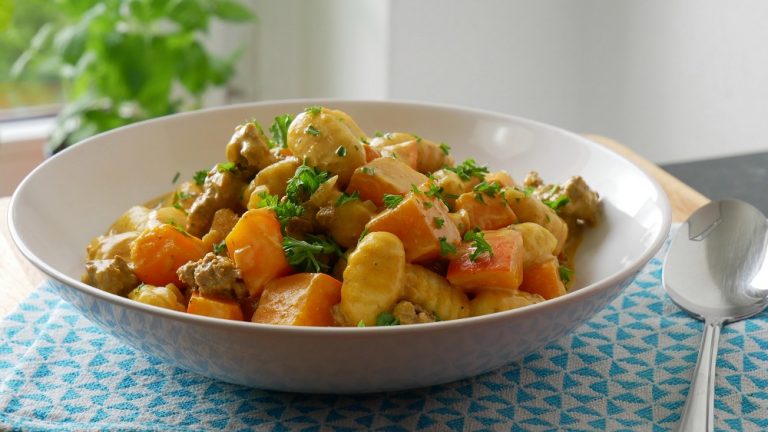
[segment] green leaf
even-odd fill
[[[447,241],[446,237],[440,237],[439,241],[440,249],[440,255],[445,256],[450,256],[456,253],[457,251],[455,246],[451,244]]]
[[[293,116],[289,114],[285,114],[280,116],[275,117],[273,124],[271,125],[269,129],[272,135],[272,139],[276,145],[282,148],[287,148],[287,131],[289,127],[293,120]]]
[[[193,179],[198,186],[203,186],[204,182],[207,177],[208,172],[204,170],[199,170],[201,171],[198,171],[194,174]]]
[[[330,177],[329,173],[306,165],[301,165],[296,171],[293,177],[287,182],[286,195],[291,202],[300,203],[308,199],[319,187],[323,183]]]
[[[335,204],[336,207],[342,206],[348,202],[352,201],[359,200],[359,193],[358,191],[354,191],[351,195],[344,193],[342,193],[336,201]]]
[[[330,270],[330,265],[326,262],[333,256],[341,256],[341,250],[337,244],[324,236],[309,234],[306,240],[299,240],[289,236],[285,236],[283,242],[283,251],[289,264],[298,272],[326,272]]]
[[[399,320],[391,313],[387,312],[383,312],[377,317],[376,324],[378,326],[392,326],[400,324]]]
[[[236,22],[246,22],[254,20],[256,16],[251,10],[235,1],[227,0],[216,0],[211,4],[213,14],[222,20]]]
[[[403,198],[401,195],[391,194],[384,194],[383,197],[383,201],[386,207],[389,208],[394,208],[396,207],[402,202]]]
[[[479,165],[472,159],[467,159],[461,164],[454,167],[447,167],[446,169],[454,172],[464,181],[468,181],[471,177],[475,177],[483,181],[485,174],[489,173],[488,167]]]
[[[493,251],[491,245],[485,240],[484,235],[479,229],[475,229],[464,234],[463,240],[467,242],[471,242],[471,248],[473,249],[469,257],[471,262],[475,262],[483,253],[487,253],[491,258],[493,255]]]

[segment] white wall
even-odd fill
[[[321,96],[425,100],[478,107],[529,117],[576,131],[602,134],[619,140],[655,162],[668,162],[768,150],[768,24],[768,2],[757,0],[722,2],[714,0],[358,0],[286,1],[252,0],[261,20],[252,34],[240,37],[253,42],[236,82],[244,100]]]

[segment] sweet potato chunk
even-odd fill
[[[395,234],[403,242],[407,262],[423,262],[437,258],[441,251],[441,243],[456,246],[461,240],[459,231],[451,218],[446,207],[440,200],[421,193],[409,193],[397,207],[386,210],[371,220],[366,226],[369,232],[384,231]]]
[[[244,318],[240,304],[234,300],[226,298],[214,297],[204,297],[195,292],[191,297],[186,311],[193,314],[225,319],[242,321]]]
[[[530,265],[523,270],[523,280],[519,290],[537,294],[547,300],[564,295],[566,291],[565,287],[559,275],[559,264],[556,258]]]
[[[473,292],[480,289],[495,289],[508,291],[517,290],[523,280],[523,261],[524,251],[522,235],[518,232],[507,229],[492,231],[483,231],[485,241],[491,246],[492,256],[486,253],[479,255],[473,262],[471,258],[474,247],[469,243],[463,243],[460,248],[458,256],[452,259],[449,264],[447,275],[448,280],[453,284],[461,287],[466,291]]]
[[[370,200],[380,207],[384,205],[383,194],[394,194],[403,195],[409,191],[413,185],[418,186],[428,180],[426,176],[416,171],[404,163],[396,159],[385,157],[374,160],[359,168],[353,173],[346,193],[359,192],[360,200]]]
[[[341,296],[341,282],[323,273],[300,273],[272,280],[266,286],[263,292],[257,308],[252,318],[252,322],[301,326],[330,326],[334,324],[331,309],[333,305],[339,303]]]
[[[226,238],[227,249],[230,257],[241,271],[243,280],[250,296],[254,297],[260,294],[266,283],[275,278],[289,274],[291,269],[283,253],[282,244],[283,238],[279,222],[273,210],[266,208],[261,208],[246,211]]]
[[[482,230],[493,230],[506,227],[517,222],[517,218],[515,214],[507,204],[503,196],[497,195],[492,197],[487,195],[474,193],[463,193],[456,201],[455,207],[457,211],[462,209],[466,211],[469,217],[471,228],[478,228]],[[479,195],[483,201],[476,199]]]
[[[198,238],[190,235],[171,225],[162,224],[146,230],[135,240],[131,249],[131,260],[134,266],[134,272],[141,282],[157,286],[164,286],[170,283],[180,286],[180,282],[176,272],[179,267],[190,261],[195,261],[203,257],[208,251],[208,247]]]

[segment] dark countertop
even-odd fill
[[[736,156],[662,165],[663,169],[709,198],[715,200],[730,198],[740,199],[750,203],[768,215],[768,152]]]

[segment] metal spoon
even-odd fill
[[[714,393],[715,371],[719,337],[722,325],[756,315],[768,306],[768,261],[766,255],[768,236],[768,222],[761,212],[749,204],[734,199],[709,203],[698,210],[680,227],[672,241],[663,269],[662,283],[670,298],[681,308],[696,318],[704,321],[704,331],[697,363],[678,431],[712,431],[714,419]]]

